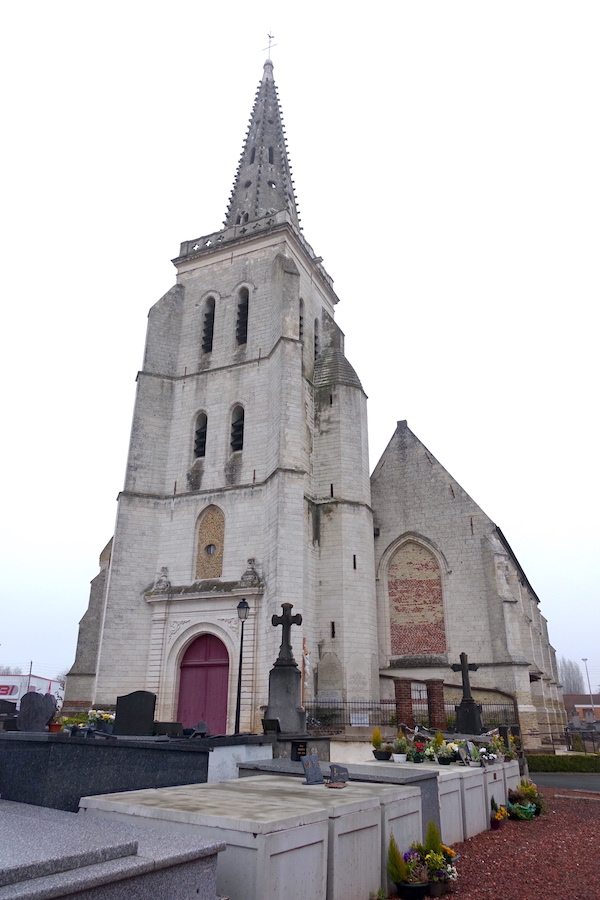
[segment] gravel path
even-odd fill
[[[465,842],[453,846],[460,858],[457,864],[459,877],[448,900],[600,900],[600,795],[546,788],[542,792],[548,807],[548,813],[529,822],[507,820],[501,830],[485,832]]]

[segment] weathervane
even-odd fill
[[[268,58],[270,61],[271,55],[271,50],[272,46],[277,46],[276,44],[272,44],[273,39],[274,41],[274,36],[269,33],[268,34],[268,38],[269,42],[267,48],[263,48],[263,52],[266,49],[268,52]]]

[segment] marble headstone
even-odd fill
[[[129,694],[117,697],[115,719],[113,731],[113,735],[152,735],[154,728],[154,715],[156,700],[156,694],[145,691],[136,691]]]

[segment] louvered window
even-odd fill
[[[314,359],[316,360],[319,354],[320,350],[319,328],[319,324],[318,319],[314,319]]]
[[[215,302],[214,298],[209,298],[206,303],[203,322],[202,343],[202,351],[205,353],[211,353],[213,346],[213,341],[215,314]]]
[[[236,328],[236,340],[238,345],[242,345],[247,342],[249,293],[247,288],[242,288],[239,293]]]
[[[244,409],[239,406],[233,409],[231,431],[231,450],[235,452],[243,450],[244,434]]]
[[[207,426],[207,418],[206,414],[202,413],[197,417],[195,431],[194,454],[194,458],[202,458],[205,456],[206,448]]]

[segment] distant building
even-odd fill
[[[205,718],[213,733],[233,730],[240,638],[237,604],[244,598],[251,609],[245,628],[241,730],[260,731],[270,668],[277,655],[280,638],[270,619],[288,601],[304,616],[302,626],[293,629],[294,655],[309,662],[305,699],[327,702],[396,700],[408,717],[413,682],[424,682],[437,720],[443,715],[444,682],[457,683],[450,667],[464,650],[478,667],[472,686],[506,691],[517,701],[522,728],[531,734],[564,725],[564,712],[555,659],[537,597],[502,533],[401,421],[370,480],[367,438],[367,400],[360,381],[344,353],[344,336],[333,319],[338,298],[321,260],[302,236],[271,61],[266,61],[222,231],[184,242],[176,259],[177,283],[150,311],[143,369],[139,375],[125,485],[120,495],[114,540],[105,548],[80,630],[76,659],[67,681],[67,709],[113,706],[117,695],[144,688],[157,693],[157,718],[192,724]],[[385,321],[384,299],[370,298],[370,307]],[[373,253],[373,265],[385,265],[371,245],[361,243],[360,253]],[[332,227],[347,229],[349,242],[356,237],[350,224],[332,220]],[[402,404],[402,382],[395,403]]]
[[[600,720],[600,694],[591,695],[589,694],[568,694],[564,693],[564,702],[569,724],[578,727],[582,727],[593,725]]]

